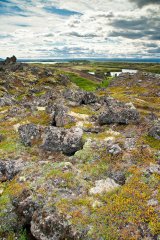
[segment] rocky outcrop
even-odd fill
[[[86,92],[81,90],[74,91],[70,90],[67,90],[66,92],[65,90],[64,97],[67,99],[73,102],[75,102],[79,105],[84,104],[88,104],[95,103],[97,100],[97,98],[94,93],[90,92]]]
[[[115,155],[120,154],[122,151],[121,147],[117,144],[112,144],[114,145],[109,146],[108,151],[110,154]]]
[[[148,134],[150,134],[148,135],[158,140],[160,140],[160,121],[158,122],[153,126],[151,127]]]
[[[0,161],[0,182],[2,182],[13,179],[14,176],[18,173],[19,169],[16,169],[13,161]]]
[[[44,150],[51,151],[55,151],[62,152],[67,155],[72,155],[83,147],[82,138],[83,131],[79,128],[74,128],[68,129],[52,127],[48,127],[45,131],[43,144],[42,147]]]
[[[52,240],[73,239],[80,239],[78,238],[74,238],[76,237],[74,233],[71,231],[71,227],[68,221],[61,215],[57,213],[55,208],[45,208],[40,211],[36,211],[33,216],[31,224],[31,232],[34,237],[39,240]]]
[[[127,104],[122,103],[112,99],[107,102],[105,102],[105,105],[104,110],[99,116],[98,120],[100,125],[116,123],[121,124],[137,123],[138,122],[140,117],[138,112],[135,107],[131,103]]]
[[[15,64],[17,60],[17,59],[13,54],[13,56],[9,58],[8,56],[4,62],[4,65],[13,64]]]
[[[20,224],[23,226],[29,225],[32,219],[33,213],[37,210],[39,206],[37,202],[32,199],[32,192],[26,189],[24,189],[20,195],[16,198],[13,199],[13,206],[15,207],[15,211],[20,220]]]
[[[15,102],[15,101],[12,97],[7,94],[7,95],[2,96],[4,97],[0,97],[0,107],[9,106],[13,105]]]
[[[9,71],[13,71],[14,72],[18,70],[24,70],[24,67],[27,65],[24,63],[19,63],[17,62],[17,58],[14,56],[10,57],[8,57],[4,60],[6,61],[0,62],[0,71],[7,71],[5,70]]]
[[[0,160],[0,182],[9,181],[11,180],[20,172],[27,166],[27,163],[23,163],[25,162],[20,158],[15,159],[17,160],[10,159],[4,160]]]
[[[52,125],[55,126],[60,127],[64,127],[66,125],[73,123],[75,123],[75,118],[73,116],[69,115],[69,108],[63,106],[59,104],[55,106],[54,114],[53,112],[52,115],[53,113],[53,118]]]
[[[85,92],[83,101],[81,101],[85,103],[83,104],[88,104],[95,103],[97,100],[97,98],[95,94],[91,92]]]
[[[40,129],[37,125],[33,124],[24,124],[26,125],[21,125],[18,129],[19,135],[23,144],[26,146],[31,146],[39,140],[40,140],[41,135],[40,133]]]

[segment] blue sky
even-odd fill
[[[160,18],[159,14],[160,10],[160,0],[113,0],[111,1],[101,0],[15,0],[0,0],[0,57],[6,57],[14,54],[19,58],[69,58],[98,57],[119,58],[123,57],[136,58],[160,57]]]

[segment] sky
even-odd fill
[[[46,59],[63,58],[160,58],[160,0],[0,0],[0,58],[14,55],[19,58],[42,58]]]

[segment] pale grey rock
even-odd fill
[[[14,162],[10,161],[0,161],[0,182],[3,182],[8,180],[12,180],[16,174],[17,174],[19,170],[15,168]]]
[[[35,141],[39,140],[41,136],[39,127],[37,125],[33,124],[24,124],[26,125],[21,125],[18,129],[19,135],[23,144],[26,146],[31,146]]]
[[[75,119],[73,116],[69,115],[69,108],[61,105],[59,104],[57,105],[56,105],[54,110],[52,124],[53,126],[62,127],[63,127],[68,124],[75,123],[76,120]]]
[[[111,146],[108,151],[110,154],[115,155],[120,154],[122,151],[121,147],[117,144],[115,144]]]
[[[151,128],[149,131],[149,134],[148,132],[149,136],[150,136],[158,140],[160,140],[160,121],[158,122],[152,127]]]
[[[91,195],[94,194],[92,195],[97,194],[103,194],[103,193],[112,191],[119,187],[120,185],[116,183],[113,179],[109,178],[103,180],[99,180],[95,182],[95,187],[94,187],[89,190],[89,192]]]
[[[136,140],[135,138],[127,138],[125,139],[124,148],[130,150],[131,150],[135,148]]]
[[[148,199],[147,205],[150,206],[154,206],[158,205],[158,201],[155,199],[150,199],[149,201]]]

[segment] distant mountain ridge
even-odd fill
[[[124,62],[147,63],[160,63],[160,58],[72,58],[54,59],[30,59],[21,58],[17,59],[17,62],[35,62],[39,63],[52,62],[68,62],[83,61],[81,62],[88,61],[105,62]],[[0,58],[0,61],[4,61],[4,59],[2,58]]]

